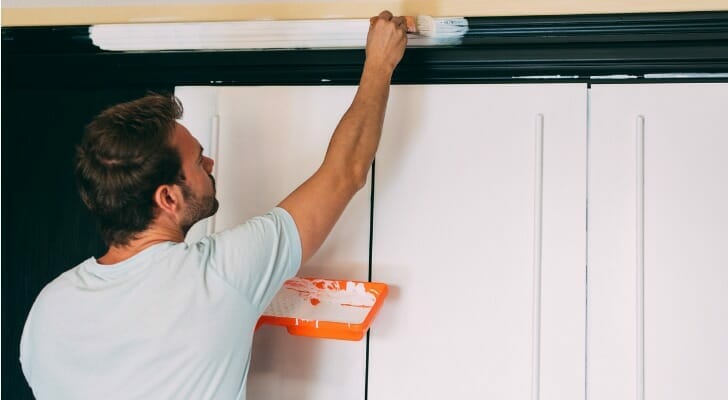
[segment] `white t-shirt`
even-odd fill
[[[283,209],[277,208],[264,216],[254,218],[242,225],[191,244],[168,242],[151,246],[133,257],[112,266],[99,265],[93,257],[64,273],[46,286],[38,296],[27,319],[21,341],[20,358],[25,376],[38,399],[110,400],[115,399],[244,399],[254,329],[260,316],[285,281],[295,275],[301,263],[301,245],[297,229],[291,216]]]

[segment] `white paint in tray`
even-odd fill
[[[376,300],[376,295],[367,291],[363,283],[347,281],[343,288],[339,281],[321,280],[312,280],[300,278],[295,278],[286,282],[263,314],[270,316],[292,318],[299,320],[341,322],[340,323],[358,324],[363,322]]]

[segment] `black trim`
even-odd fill
[[[374,159],[371,166],[370,171],[371,176],[370,183],[371,188],[370,195],[370,205],[369,238],[368,261],[368,274],[367,279],[370,283],[373,278],[372,274],[373,260],[373,242],[374,234],[373,236],[374,222],[374,212],[375,194],[374,190],[375,186],[376,162],[376,159]]]
[[[560,16],[469,18],[469,30],[465,40],[465,44],[479,44],[492,43],[496,44],[517,43],[546,43],[660,41],[713,40],[719,38],[727,39],[728,12],[695,12],[691,13],[614,14]]]
[[[370,171],[371,175],[370,206],[369,237],[368,264],[368,274],[367,279],[370,283],[372,281],[373,263],[373,243],[374,237],[373,233],[374,225],[374,214],[375,192],[375,183],[376,159],[373,159]],[[367,332],[366,337],[365,360],[365,377],[364,400],[368,400],[370,353],[370,337],[371,327]]]
[[[393,77],[394,84],[435,83],[462,83],[520,81],[525,76],[564,76],[559,81],[588,81],[591,75],[629,74],[641,77],[646,73],[728,73],[728,12],[697,12],[692,13],[629,14],[532,17],[498,17],[468,18],[470,29],[459,46],[409,48]],[[3,83],[11,87],[131,87],[190,85],[310,85],[333,84],[345,85],[358,83],[364,56],[363,49],[323,49],[224,51],[117,52],[101,51],[88,38],[88,26],[2,28]]]

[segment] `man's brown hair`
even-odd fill
[[[178,99],[171,95],[151,94],[142,98],[110,107],[99,114],[86,127],[82,142],[77,148],[75,171],[80,194],[83,201],[96,218],[103,238],[108,245],[124,245],[149,226],[157,213],[153,197],[156,190],[162,184],[181,184],[181,159],[179,153],[170,143],[175,127],[175,120],[181,118],[184,109]]]

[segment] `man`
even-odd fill
[[[196,221],[214,214],[218,206],[211,172],[214,163],[184,126],[177,123],[182,111],[176,99],[153,95],[109,108],[90,123],[78,151],[76,171],[82,199],[96,217],[109,251],[98,259],[91,258],[58,277],[41,291],[28,317],[21,342],[21,360],[25,376],[38,399],[244,399],[253,332],[257,319],[279,289],[318,249],[354,194],[364,185],[380,138],[392,72],[403,56],[407,40],[404,20],[386,11],[373,18],[367,40],[365,62],[358,92],[333,134],[324,161],[317,171],[267,215],[256,217],[242,225],[187,246],[182,239]]]

